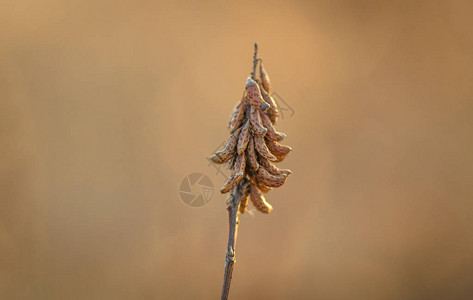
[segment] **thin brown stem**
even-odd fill
[[[256,42],[254,45],[254,47],[255,47],[253,59],[253,68],[251,73],[251,77],[254,81],[256,77],[256,70],[259,59],[257,58],[258,46]]]
[[[229,293],[232,276],[234,265],[236,261],[235,256],[235,248],[238,229],[239,221],[239,206],[242,198],[248,196],[248,187],[249,181],[244,177],[234,189],[232,194],[230,197],[230,201],[229,205],[227,209],[229,213],[229,233],[226,256],[225,265],[224,281],[222,291],[221,300],[227,300]]]
[[[225,265],[224,281],[222,289],[221,299],[226,300],[228,299],[232,276],[233,271],[236,260],[235,257],[235,248],[238,229],[239,221],[239,209],[240,203],[243,198],[248,196],[249,190],[249,184],[250,182],[248,178],[243,178],[235,187],[232,194],[230,196],[230,202],[227,208],[229,215],[229,233],[226,256]],[[253,59],[253,66],[251,76],[255,81],[257,64],[261,60],[257,58],[258,46],[256,42]]]

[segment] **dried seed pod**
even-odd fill
[[[242,172],[237,171],[232,173],[220,191],[223,195],[233,189],[244,176],[244,173]]]
[[[267,139],[266,144],[268,148],[272,154],[277,157],[277,161],[282,161],[286,156],[288,154],[292,151],[292,148],[289,146],[283,145],[276,142],[274,141],[268,140]]]
[[[228,169],[233,170],[235,164],[236,158],[235,154],[234,156],[231,157],[228,161]]]
[[[279,114],[279,111],[277,105],[275,101],[264,89],[265,88],[261,88],[261,92],[263,99],[266,102],[270,105],[270,107],[266,112],[266,113],[269,117],[273,125],[277,120],[277,118]]]
[[[270,162],[266,159],[262,157],[260,157],[259,156],[258,161],[262,167],[263,166],[270,174],[277,175],[282,175],[280,174],[289,175],[292,173],[289,169],[281,169],[277,167]]]
[[[244,153],[242,154],[237,156],[233,167],[233,172],[224,185],[220,190],[222,194],[227,192],[234,188],[243,177],[244,177],[246,164],[246,158]]]
[[[252,127],[256,134],[262,137],[266,134],[267,130],[263,125],[260,116],[259,111],[252,106],[251,106],[250,110],[250,114],[249,119]]]
[[[254,80],[249,77],[247,80],[246,87],[246,96],[252,106],[259,110],[263,110],[264,111],[270,108],[270,104],[264,101],[261,94],[260,89],[258,85]]]
[[[246,156],[243,152],[242,154],[237,156],[233,170],[235,171],[244,173],[245,172],[246,164]]]
[[[257,172],[256,176],[260,182],[269,187],[278,187],[284,184],[286,181],[288,175],[283,174],[279,175],[275,175],[271,174],[265,169],[260,165],[260,167]]]
[[[269,77],[264,67],[262,62],[260,62],[260,80],[265,91],[269,94],[271,93],[271,82]]]
[[[245,213],[247,209],[248,203],[249,194],[245,195],[244,195],[241,200],[240,203],[239,208],[241,214]]]
[[[240,133],[237,145],[237,153],[240,154],[244,152],[247,147],[249,141],[251,136],[250,131],[250,124],[249,120],[247,120]]]
[[[256,209],[263,213],[267,213],[266,214],[271,212],[273,208],[272,207],[268,202],[266,202],[265,198],[257,187],[252,184],[250,186],[250,197],[252,202]]]
[[[268,115],[264,112],[260,112],[260,116],[263,126],[267,129],[266,138],[273,141],[279,141],[283,140],[286,136],[284,133],[278,132],[275,129],[272,124]]]
[[[255,176],[254,176],[252,181],[258,188],[261,192],[265,193],[269,192],[272,188],[265,185]]]
[[[261,156],[271,161],[276,161],[277,159],[277,157],[272,154],[268,148],[265,143],[265,140],[261,137],[257,135],[254,135],[254,138],[255,148]]]
[[[257,209],[265,213],[271,212],[272,208],[265,200],[261,193],[267,192],[284,184],[291,173],[290,170],[277,168],[271,161],[281,161],[291,151],[290,147],[276,143],[285,138],[285,134],[277,131],[274,126],[278,116],[278,109],[275,100],[270,96],[271,90],[271,82],[264,66],[260,63],[260,77],[256,81],[253,77],[249,77],[246,82],[245,91],[241,100],[234,108],[229,120],[230,137],[222,150],[218,151],[212,158],[213,162],[221,163],[228,161],[232,173],[221,190],[222,193],[227,193],[236,187],[243,188],[244,183],[247,194],[243,195],[239,208],[241,214],[247,210],[248,192]],[[261,62],[255,55],[254,62]],[[251,76],[255,74],[254,68]],[[249,187],[247,179],[251,182]]]
[[[218,163],[222,163],[229,160],[234,154],[238,139],[241,129],[240,127],[239,129],[235,130],[228,140],[227,141],[224,147],[225,148],[221,150],[216,152],[215,155],[210,158],[213,162]]]
[[[246,152],[248,164],[251,168],[252,170],[257,171],[259,167],[259,163],[258,163],[256,154],[254,146],[254,142],[253,137],[250,137],[247,149],[246,148]]]
[[[238,127],[240,127],[244,119],[245,111],[245,97],[243,96],[241,100],[237,104],[234,108],[229,120],[229,129],[232,134]]]

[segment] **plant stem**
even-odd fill
[[[238,228],[239,222],[239,208],[240,202],[243,197],[247,197],[248,193],[248,187],[249,181],[247,178],[243,178],[234,189],[230,199],[230,203],[227,209],[229,213],[229,233],[226,256],[225,265],[224,281],[222,291],[221,300],[227,300],[229,293],[233,270],[235,262],[235,248]]]
[[[258,46],[256,42],[254,45],[254,47],[255,47],[253,59],[253,67],[251,75],[251,77],[254,81],[255,80],[256,74],[256,70],[259,59],[257,58]]]
[[[249,192],[248,187],[250,182],[245,176],[235,187],[232,194],[230,197],[230,202],[227,208],[229,215],[229,233],[226,256],[225,265],[224,281],[222,289],[221,300],[227,300],[228,298],[235,261],[235,248],[238,229],[239,221],[239,209],[240,203],[243,197],[247,197]],[[259,59],[257,58],[258,46],[256,42],[254,46],[255,47],[253,59],[253,67],[251,77],[254,81],[256,76],[256,70]]]

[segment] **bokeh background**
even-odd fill
[[[243,214],[237,246],[237,263],[231,289],[231,299],[471,299],[473,295],[473,26],[471,1],[223,1],[2,1],[0,13],[0,299],[215,299],[220,297],[228,226],[225,198],[216,191],[211,201],[201,209],[187,207],[178,196],[179,183],[189,172],[207,173],[217,189],[225,182],[205,160],[227,137],[227,117],[240,96],[251,67],[253,43],[257,42],[275,89],[296,113],[279,121],[278,129],[288,134],[286,141],[295,150],[280,166],[294,170],[285,186],[266,195],[275,210],[269,215]]]

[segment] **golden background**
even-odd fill
[[[473,6],[471,1],[211,1],[160,2],[152,1],[3,1],[0,10],[0,299],[218,299],[221,290],[228,225],[225,198],[217,192],[204,208],[189,208],[178,198],[179,183],[189,172],[207,173],[217,189],[225,182],[205,160],[228,135],[226,126],[229,113],[240,96],[251,67],[254,41],[259,43],[261,54],[276,90],[296,113],[279,121],[277,128],[289,135],[285,142],[295,150],[280,166],[294,170],[285,186],[266,195],[275,210],[269,215],[242,215],[237,248],[237,261],[230,296],[234,299],[471,299],[473,295],[473,87]]]

